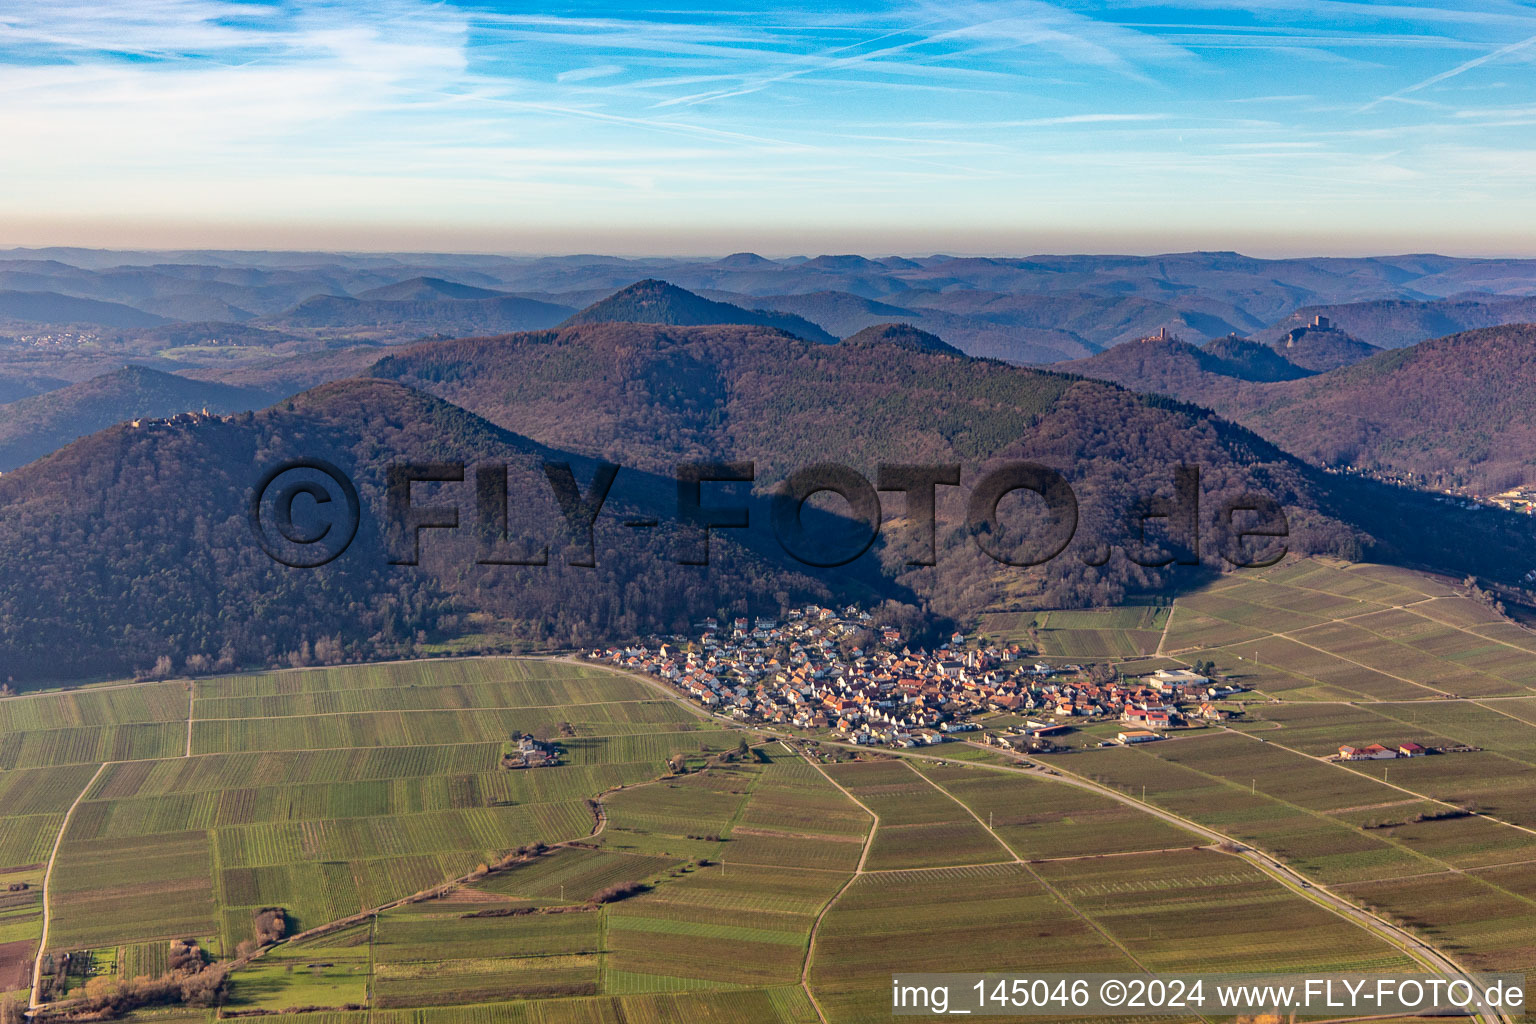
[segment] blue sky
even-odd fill
[[[0,2],[0,243],[658,253],[1161,251],[1228,247],[1258,254],[1411,251],[1536,255],[1536,7],[1506,2],[1431,5],[1303,0],[1088,4],[1027,0],[731,6],[722,2],[579,3],[550,7],[381,0],[369,4],[140,0],[119,4]]]

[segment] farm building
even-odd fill
[[[1375,743],[1359,748],[1343,744],[1339,749],[1339,759],[1344,760],[1392,759],[1399,756],[1399,751]]]
[[[1155,741],[1161,739],[1160,735],[1144,730],[1133,730],[1131,731],[1123,731],[1117,734],[1117,742],[1126,745]]]
[[[1164,685],[1172,685],[1190,687],[1207,685],[1210,681],[1208,677],[1188,670],[1166,670],[1160,669],[1152,673],[1153,686],[1160,689]]]

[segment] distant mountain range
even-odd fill
[[[785,598],[888,600],[961,624],[986,607],[1096,604],[1205,577],[1233,528],[1214,512],[1219,499],[1247,492],[1275,496],[1291,519],[1291,550],[1380,558],[1508,581],[1536,567],[1526,520],[1363,478],[1367,474],[1425,487],[1491,490],[1532,481],[1528,455],[1536,446],[1536,325],[1500,323],[1423,340],[1442,326],[1536,316],[1536,263],[1419,256],[1357,260],[1254,260],[1228,253],[1014,259],[731,256],[720,260],[200,253],[139,255],[55,251],[0,259],[0,663],[32,673],[130,670],[166,651],[178,658],[230,648],[258,664],[324,634],[369,657],[413,651],[421,639],[461,636],[488,622],[516,642],[536,646],[673,629],[697,609],[776,608]],[[252,554],[244,503],[254,469],[285,455],[318,455],[344,467],[377,510],[389,461],[507,458],[523,469],[525,493],[547,493],[539,460],[569,461],[587,482],[599,458],[623,465],[604,542],[620,554],[597,570],[507,571],[481,566],[450,538],[438,563],[417,573],[388,566],[376,521],[354,554],[301,581]],[[958,488],[939,488],[938,566],[921,566],[897,494],[888,495],[886,533],[851,567],[827,573],[797,564],[774,542],[764,501],[789,471],[832,459],[876,480],[881,463],[959,463],[969,487],[989,465],[1020,458],[1060,468],[1080,500],[1080,528],[1064,555],[1039,568],[1008,567],[981,555]],[[665,534],[622,527],[619,514],[666,522],[676,511],[675,466],[690,461],[753,460],[752,532],[723,532],[720,575],[678,567]],[[1104,549],[1131,545],[1128,511],[1152,489],[1167,496],[1176,465],[1199,465],[1208,520],[1203,569],[1149,569]],[[1043,525],[1023,498],[1008,500],[997,539],[1038,540]],[[808,510],[819,530],[845,527],[835,501]],[[68,633],[83,618],[101,625],[87,636]]]
[[[268,360],[261,363],[229,366],[212,365],[183,370],[180,375],[190,379],[226,384],[276,396],[289,396],[329,382],[355,376],[378,359],[387,348],[383,345],[366,343]]]
[[[427,276],[419,276],[405,280],[361,291],[355,297],[362,300],[408,302],[436,301],[446,299],[486,299],[504,297],[508,293]]]
[[[846,348],[876,348],[882,346],[891,346],[918,351],[963,356],[963,352],[934,335],[924,332],[904,323],[885,323],[866,327],[844,339],[840,344]]]
[[[58,378],[20,372],[0,376],[0,406],[34,395],[43,393],[67,386],[69,381]]]
[[[1201,349],[1201,369],[1206,372],[1215,373],[1250,381],[1265,382],[1295,379],[1306,376],[1312,368],[1299,365],[1289,357],[1289,352],[1269,347],[1248,339],[1230,336],[1207,342]]]
[[[705,297],[663,280],[644,279],[576,308],[431,274],[418,274],[343,295],[315,296],[280,314],[241,322],[179,321],[127,329],[89,345],[0,343],[0,424],[0,470],[12,469],[110,423],[206,406],[223,411],[258,408],[272,399],[357,373],[404,338],[517,335],[528,330],[633,323],[673,326],[749,326],[781,331],[810,342],[854,347],[874,342],[939,352],[1017,356],[1020,346],[1065,346],[1089,355],[1049,365],[1061,371],[1202,405],[1239,420],[1309,459],[1330,465],[1356,460],[1376,471],[1464,485],[1512,478],[1514,460],[1468,448],[1462,460],[1406,459],[1403,444],[1388,458],[1385,437],[1361,432],[1375,411],[1365,403],[1299,437],[1306,418],[1286,419],[1273,403],[1301,390],[1276,386],[1322,373],[1324,379],[1305,390],[1308,404],[1322,399],[1341,368],[1376,359],[1382,350],[1348,332],[1347,323],[1372,332],[1415,331],[1452,321],[1533,314],[1536,299],[1467,295],[1441,300],[1382,300],[1307,309],[1331,310],[1287,317],[1249,339],[1235,332],[1198,344],[1179,340],[1180,330],[1161,324],[1151,337],[1095,347],[1164,317],[1170,307],[1145,298],[1067,292],[1021,295],[959,287],[938,291],[908,287],[898,295],[908,306],[834,290],[739,297],[757,308]],[[225,267],[172,264],[94,272],[44,261],[24,272],[16,260],[0,262],[0,273],[75,281],[102,273],[120,294],[141,271],[155,281],[210,280],[222,287],[287,288],[307,273],[335,279],[377,277],[379,266]],[[767,275],[876,273],[929,280],[936,266],[964,272],[972,283],[988,284],[1001,275],[1037,273],[1038,261],[816,259],[772,261],[740,254],[724,262],[675,264],[690,274]],[[1390,276],[1462,284],[1477,270],[1508,284],[1528,265],[1424,258],[1401,264],[1349,261],[1350,273],[1370,279],[1368,268],[1396,267]],[[1148,268],[1147,260],[1063,258],[1044,261],[1079,286],[1096,277],[1126,280]],[[1211,253],[1166,258],[1158,264],[1173,279],[1204,271],[1226,277],[1252,270],[1252,262]],[[628,271],[632,261],[572,257],[572,280]],[[1340,267],[1276,260],[1276,268],[1318,286]],[[471,273],[479,281],[497,271],[547,269],[551,261],[492,261]],[[1203,316],[1211,329],[1230,321],[1187,311],[1172,319],[1185,326]],[[54,295],[68,308],[93,309],[106,301]],[[1482,360],[1473,374],[1504,374],[1495,360]],[[1455,424],[1442,424],[1448,445],[1458,436]],[[1188,309],[1214,300],[1183,300]]]
[[[1172,466],[1183,459],[1235,488],[1239,479],[1318,513],[1298,547],[1400,542],[1392,504],[1413,501],[1373,491],[1343,494],[1341,479],[1310,471],[1255,436],[1192,406],[1139,397],[1119,388],[962,356],[902,329],[877,329],[834,346],[816,345],[768,329],[601,324],[503,337],[429,343],[388,354],[367,372],[432,393],[508,429],[554,445],[663,473],[681,459],[752,458],[761,481],[773,481],[800,465],[834,458],[872,475],[878,462],[954,461],[969,467],[1000,457],[1022,457],[1074,469],[1073,485],[1097,497],[1098,511],[1084,512],[1083,541],[1117,535],[1123,524],[1103,507],[1127,506],[1134,491],[1171,477]],[[1025,593],[1024,580],[1063,603],[1156,583],[1159,578],[1118,560],[1097,572],[1068,557],[1035,574],[998,575],[984,563],[957,574],[908,575],[889,565],[896,577],[947,614],[964,616],[1006,587]],[[964,535],[955,534],[946,543],[964,549]],[[1349,511],[1363,502],[1371,515]]]
[[[802,318],[787,330],[823,342],[878,323],[906,322],[974,355],[1027,364],[1073,360],[1165,329],[1196,342],[1237,334],[1271,342],[1320,313],[1365,343],[1389,348],[1472,327],[1536,319],[1536,260],[1462,260],[1434,255],[1263,260],[1228,252],[1173,253],[1155,256],[885,257],[833,255],[771,259],[744,252],[721,259],[627,259],[592,255],[534,258],[441,254],[377,254],[185,252],[148,253],[48,249],[0,251],[0,324],[87,325],[127,332],[168,322],[254,323],[322,338],[391,341],[548,327],[636,282],[660,280],[710,301]],[[140,346],[133,354],[149,358],[154,350]]]

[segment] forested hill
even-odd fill
[[[631,471],[616,481],[599,523],[597,567],[573,567],[559,528],[561,517],[541,468],[544,459],[569,462],[582,489],[594,477],[591,461],[538,445],[436,399],[389,382],[362,378],[322,386],[262,412],[116,425],[0,479],[0,666],[17,680],[125,673],[170,657],[179,669],[190,657],[229,664],[264,664],[333,637],[350,658],[409,654],[420,640],[475,631],[483,623],[534,644],[572,645],[603,637],[682,629],[700,613],[794,599],[872,598],[868,591],[830,591],[803,574],[770,544],[756,543],[756,554],[728,531],[713,538],[709,570],[677,564],[669,535],[623,528],[623,520],[671,512],[676,485]],[[355,481],[363,514],[356,538],[341,557],[319,568],[297,569],[278,564],[258,547],[246,509],[260,472],[292,459],[325,459]],[[421,566],[392,565],[384,533],[386,467],[394,462],[465,461],[467,482],[436,500],[461,507],[462,529],[424,534]],[[474,466],[508,464],[509,536],[522,540],[495,557],[530,558],[547,542],[548,566],[479,565]],[[417,484],[415,502],[433,504],[432,486]]]
[[[0,478],[0,663],[18,679],[132,671],[157,662],[262,664],[315,649],[373,658],[413,652],[423,641],[491,635],[537,645],[584,644],[681,629],[701,614],[768,612],[805,599],[896,603],[933,621],[962,623],[1000,602],[1051,606],[1109,602],[1131,591],[1199,584],[1232,548],[1221,502],[1255,492],[1281,504],[1290,523],[1289,551],[1371,556],[1503,578],[1530,559],[1525,517],[1464,513],[1424,497],[1315,470],[1247,431],[1194,406],[1137,395],[1116,386],[877,339],[868,344],[818,345],[770,328],[601,324],[515,336],[425,344],[380,360],[366,377],[323,385],[261,412],[113,426]],[[927,548],[900,493],[882,495],[885,531],[869,552],[845,567],[809,570],[778,544],[763,498],[792,471],[827,461],[844,463],[876,482],[880,463],[957,463],[964,487],[940,487],[934,565],[920,565]],[[316,569],[287,569],[261,551],[246,510],[260,472],[291,459],[326,459],[356,482],[363,514],[356,541],[335,561]],[[1000,503],[1001,532],[966,527],[966,496],[988,470],[1020,458],[1059,469],[1076,494],[1078,528],[1061,555],[1036,568],[1006,565],[982,553],[982,543],[1015,560],[1039,554],[1052,526],[1027,491]],[[755,461],[755,499],[743,485],[709,485],[705,505],[751,504],[749,529],[715,531],[708,567],[679,564],[676,466],[683,461]],[[1129,533],[1128,512],[1154,493],[1170,495],[1179,465],[1200,467],[1202,565],[1144,569],[1125,553],[1151,554]],[[387,467],[447,460],[466,464],[465,482],[417,485],[411,503],[459,509],[460,529],[425,531],[420,566],[392,565],[383,530]],[[622,465],[597,525],[596,567],[576,565],[542,465],[568,462],[581,489],[591,486],[598,456]],[[549,566],[490,565],[479,558],[477,466],[508,464],[508,540],[494,561],[530,557],[547,540]],[[804,512],[814,540],[840,535],[816,501]],[[316,509],[304,499],[295,522]]]
[[[1303,326],[1295,329],[1274,343],[1274,349],[1292,363],[1315,372],[1326,372],[1358,363],[1379,353],[1380,349],[1334,327]]]
[[[936,352],[954,355],[964,355],[959,349],[946,343],[938,336],[903,323],[883,323],[866,327],[852,334],[839,343],[846,347],[889,345],[920,351]]]
[[[1227,412],[1296,454],[1323,465],[1353,465],[1374,472],[1414,477],[1431,486],[1471,486],[1487,492],[1536,481],[1532,460],[1536,442],[1536,326],[1525,324],[1477,329],[1382,354],[1341,370],[1247,394]]]
[[[1219,339],[1201,348],[1180,339],[1169,337],[1128,341],[1087,358],[1053,365],[1051,369],[1115,383],[1136,391],[1167,395],[1217,409],[1234,395],[1250,391],[1262,391],[1262,384],[1311,376],[1312,372],[1288,361],[1269,347],[1242,339]]]
[[[691,326],[732,324],[774,327],[810,341],[829,343],[837,339],[815,323],[794,314],[747,308],[728,303],[713,301],[661,280],[647,279],[628,286],[572,315],[561,326],[626,322]]]
[[[132,364],[117,371],[0,406],[0,471],[7,471],[38,458],[75,439],[115,423],[141,417],[165,417],[180,412],[207,410],[218,413],[261,408],[277,397],[272,391],[200,381]]]
[[[277,328],[375,328],[396,333],[409,330],[427,336],[541,328],[556,324],[569,313],[569,307],[519,296],[493,294],[489,297],[458,298],[430,293],[407,299],[360,298],[334,295],[313,296],[281,314],[262,322]]]
[[[1273,495],[1292,514],[1292,550],[1358,553],[1379,542],[1376,557],[1402,556],[1426,564],[1457,565],[1447,541],[1425,543],[1412,518],[1444,506],[1385,488],[1365,488],[1306,466],[1262,439],[1193,406],[1140,396],[1112,385],[946,353],[885,344],[821,346],[762,328],[605,324],[510,336],[423,344],[385,357],[369,372],[435,393],[511,430],[566,448],[667,474],[679,460],[746,458],[756,461],[759,487],[765,490],[796,468],[827,460],[848,464],[873,479],[879,463],[942,462],[962,464],[968,486],[993,459],[1029,458],[1062,470],[1078,493],[1083,524],[1067,555],[1038,570],[1001,572],[976,554],[960,528],[940,535],[940,565],[908,571],[899,562],[886,569],[945,614],[964,617],[1005,591],[1019,598],[1070,604],[1110,599],[1138,587],[1167,585],[1173,573],[1148,572],[1117,555],[1101,568],[1083,564],[1103,542],[1123,538],[1125,511],[1151,488],[1169,489],[1178,464],[1200,465],[1211,518],[1221,497],[1248,490]],[[964,523],[958,488],[941,489],[941,522]],[[1462,529],[1447,521],[1445,538]]]
[[[1279,340],[1293,329],[1310,324],[1317,315],[1326,316],[1338,329],[1379,348],[1405,347],[1426,340],[1472,329],[1536,321],[1536,296],[1523,295],[1464,294],[1445,298],[1424,301],[1396,298],[1385,298],[1334,305],[1305,306],[1255,336],[1263,340]]]

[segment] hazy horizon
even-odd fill
[[[1326,251],[1297,248],[1273,251],[1215,246],[1176,249],[1136,248],[995,250],[834,248],[781,251],[748,247],[701,249],[616,249],[522,250],[478,248],[413,248],[393,246],[350,246],[104,245],[64,243],[14,244],[0,240],[0,257],[58,250],[100,253],[271,255],[308,255],[431,257],[493,257],[522,260],[592,257],[641,262],[649,260],[710,261],[745,253],[776,261],[823,256],[857,256],[873,260],[888,258],[922,259],[939,258],[1007,259],[1012,260],[1078,257],[1101,258],[1148,258],[1204,253],[1232,253],[1242,257],[1263,260],[1348,259],[1385,259],[1433,256],[1470,260],[1536,260],[1536,246],[1525,252],[1461,252],[1424,248],[1415,249]]]

